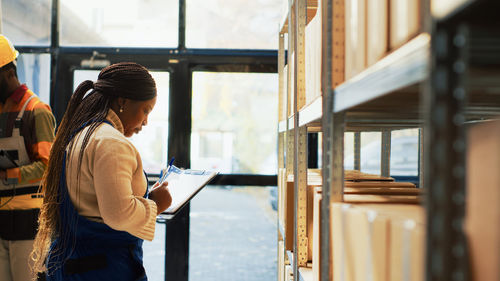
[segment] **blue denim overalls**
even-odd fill
[[[143,281],[148,280],[142,263],[143,253],[142,248],[143,240],[132,235],[127,232],[114,230],[105,224],[92,221],[78,214],[70,199],[66,183],[66,153],[63,162],[63,167],[59,185],[60,215],[61,232],[52,244],[47,261],[47,280],[52,281],[66,280],[77,281],[89,280],[96,281],[101,280],[124,281]],[[144,198],[148,193],[147,189]]]

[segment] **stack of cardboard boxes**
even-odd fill
[[[422,32],[422,24],[419,0],[351,0],[345,2],[345,79],[349,80],[370,66],[374,64],[390,52],[396,49],[417,35]]]
[[[500,121],[494,121],[476,125],[468,131],[467,172],[467,191],[465,231],[467,235],[469,250],[464,252],[470,252],[470,260],[472,280],[478,281],[487,280],[500,280],[500,172],[497,170],[500,166]]]
[[[334,265],[335,280],[368,280],[366,276],[378,276],[373,280],[405,280],[398,277],[409,275],[410,280],[419,280],[423,271],[418,269],[423,266],[424,248],[423,243],[424,223],[423,208],[417,204],[421,202],[422,190],[415,187],[412,183],[396,182],[391,178],[383,177],[376,175],[365,174],[358,171],[345,171],[345,178],[344,203],[334,203],[331,208],[333,252],[332,260]],[[308,169],[307,199],[307,223],[308,261],[312,263],[313,279],[319,281],[320,264],[319,260],[320,250],[320,213],[322,182],[321,169]],[[283,217],[285,237],[290,237],[294,236],[293,212],[286,212],[293,209],[294,191],[293,175],[288,176],[286,186],[281,180],[284,176],[280,174],[282,201],[287,204],[280,207]],[[293,240],[287,238],[285,244],[289,243],[287,250],[293,251]]]

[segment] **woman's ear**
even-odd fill
[[[123,108],[124,107],[126,102],[124,98],[120,97],[118,97],[117,100],[116,99],[119,108]]]

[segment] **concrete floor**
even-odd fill
[[[269,187],[220,187],[208,186],[197,195],[191,202],[189,274],[189,281],[231,281],[235,280],[248,281],[277,281],[277,253],[276,212],[272,210],[269,201]],[[164,245],[164,239],[165,225],[158,223],[154,242],[144,242],[144,262],[149,281],[163,281]]]

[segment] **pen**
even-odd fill
[[[172,165],[175,158],[173,156],[170,161],[169,160],[167,167],[166,165],[166,169],[162,169],[160,172],[160,179],[162,179],[164,170],[166,173],[171,165]]]
[[[162,183],[170,173],[171,168],[175,159],[176,158],[172,157],[167,166],[165,170],[165,174],[163,174],[163,172],[164,170],[161,171],[160,178],[160,182]]]
[[[173,163],[175,159],[173,156],[168,164],[167,168],[169,169],[170,167]]]

